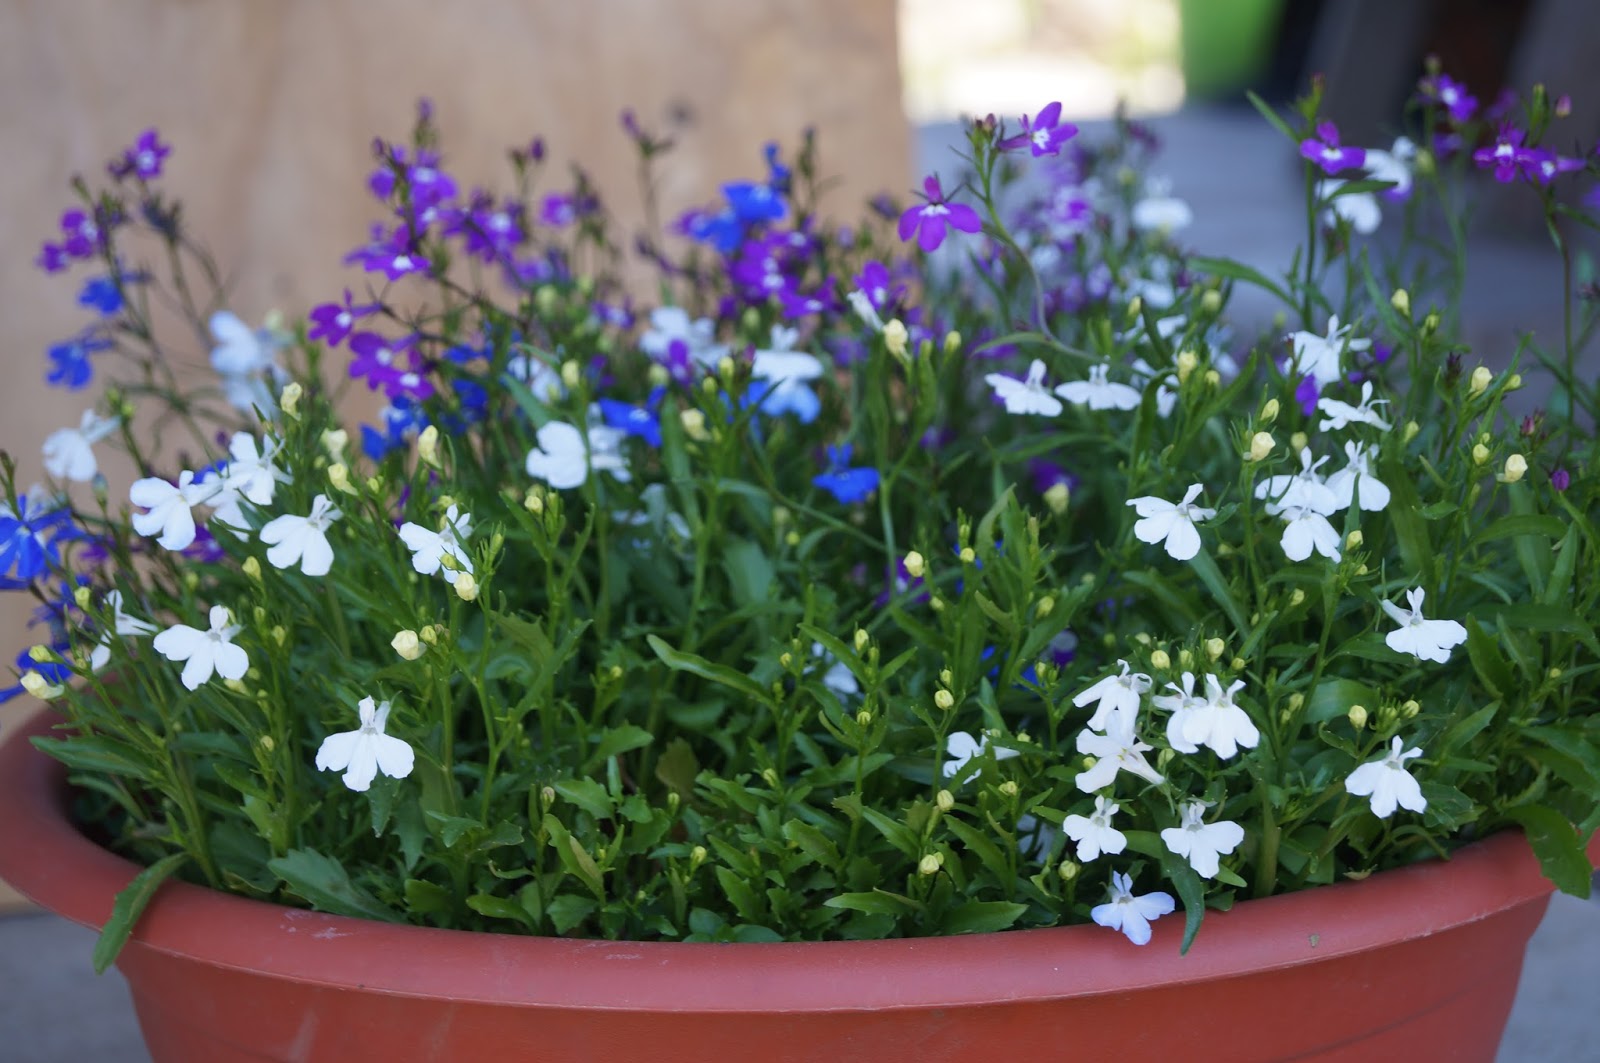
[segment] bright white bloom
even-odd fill
[[[1370,457],[1362,444],[1347,441],[1343,446],[1348,462],[1345,468],[1331,475],[1326,482],[1328,489],[1334,493],[1340,510],[1346,509],[1359,498],[1359,509],[1370,512],[1382,511],[1388,505],[1391,495],[1390,489],[1371,472]]]
[[[156,541],[167,550],[182,551],[194,542],[196,531],[192,508],[214,493],[215,487],[209,484],[195,484],[193,472],[184,470],[176,485],[158,477],[139,479],[130,486],[129,497],[131,503],[145,508],[148,512],[132,515],[133,528],[142,536],[159,536]]]
[[[523,354],[514,354],[507,361],[505,376],[526,386],[536,399],[548,403],[556,402],[566,395],[566,389],[558,370],[538,358]]]
[[[854,675],[846,665],[834,658],[825,649],[820,642],[813,642],[812,655],[819,658],[829,665],[822,680],[824,686],[839,696],[851,696],[859,694],[859,685]]]
[[[1042,360],[1034,359],[1031,363],[1026,379],[1022,380],[1000,373],[987,374],[984,378],[1003,402],[1007,411],[1013,414],[1035,414],[1047,416],[1058,416],[1063,410],[1062,402],[1049,393],[1044,380],[1046,367]]]
[[[84,411],[78,427],[58,429],[45,438],[42,449],[44,468],[52,477],[78,482],[89,482],[98,474],[98,464],[91,447],[114,431],[120,422],[117,418],[101,418],[92,409]]]
[[[1324,222],[1331,226],[1341,220],[1349,224],[1352,230],[1361,235],[1369,235],[1377,230],[1382,220],[1382,214],[1376,197],[1370,192],[1353,192],[1335,195],[1346,182],[1339,180],[1326,180],[1318,183],[1316,193],[1319,199],[1328,204],[1323,216]]]
[[[328,526],[343,515],[325,495],[319,494],[314,498],[310,514],[306,516],[282,515],[268,522],[259,532],[260,541],[270,546],[266,556],[269,562],[278,569],[285,569],[298,563],[302,572],[309,576],[324,576],[329,572],[334,555],[327,537]]]
[[[1242,842],[1246,833],[1239,824],[1229,821],[1220,821],[1209,824],[1202,822],[1206,804],[1198,799],[1185,802],[1181,812],[1180,826],[1163,829],[1160,833],[1163,841],[1171,852],[1187,859],[1195,872],[1205,878],[1215,878],[1219,870],[1219,856],[1231,854]]]
[[[1416,156],[1416,145],[1408,138],[1403,136],[1396,139],[1389,150],[1366,149],[1365,170],[1372,179],[1393,182],[1395,187],[1384,192],[1385,196],[1401,200],[1410,193],[1413,180],[1412,166]]]
[[[1098,925],[1123,932],[1134,945],[1146,945],[1151,938],[1150,922],[1175,910],[1175,900],[1169,894],[1159,891],[1140,896],[1133,895],[1131,877],[1121,872],[1113,872],[1110,901],[1092,908],[1091,917]]]
[[[1426,619],[1421,612],[1426,592],[1421,587],[1407,591],[1408,609],[1403,610],[1386,600],[1380,603],[1383,609],[1400,627],[1386,635],[1385,640],[1388,646],[1397,652],[1410,654],[1420,659],[1444,664],[1449,660],[1451,649],[1466,640],[1467,632],[1463,625],[1454,620]]]
[[[1093,766],[1078,773],[1075,782],[1080,792],[1091,793],[1111,786],[1119,772],[1127,771],[1155,784],[1161,783],[1164,778],[1145,760],[1144,753],[1154,748],[1137,740],[1134,735],[1132,718],[1114,714],[1109,720],[1108,734],[1100,735],[1086,729],[1078,734],[1076,741],[1076,751],[1098,758]]]
[[[173,662],[186,662],[181,674],[181,682],[191,692],[210,679],[214,672],[226,679],[242,679],[249,667],[247,655],[241,647],[232,644],[231,639],[243,629],[238,625],[230,624],[231,617],[227,608],[217,604],[209,610],[209,629],[204,631],[183,624],[175,625],[157,634],[152,643],[155,650]]]
[[[269,329],[253,330],[233,313],[225,310],[213,314],[209,323],[211,334],[217,345],[211,352],[211,365],[220,376],[225,395],[230,403],[239,409],[248,411],[253,407],[270,412],[275,406],[272,393],[265,383],[264,374],[279,376],[282,372],[276,361],[278,343]]]
[[[708,318],[691,320],[684,308],[669,306],[655,308],[650,314],[650,327],[639,337],[640,348],[656,362],[666,363],[670,360],[672,345],[677,341],[683,342],[691,359],[705,369],[713,369],[728,352],[728,346],[714,343],[715,324]]]
[[[1360,405],[1353,406],[1340,400],[1324,397],[1319,400],[1318,408],[1329,417],[1319,422],[1319,431],[1342,430],[1352,423],[1365,423],[1386,431],[1391,428],[1390,423],[1380,416],[1374,407],[1387,404],[1387,399],[1372,400],[1373,382],[1363,381]]]
[[[974,757],[980,756],[989,748],[988,737],[984,735],[977,738],[966,732],[958,731],[947,736],[945,750],[950,759],[945,762],[942,769],[943,778],[951,778],[961,772]],[[998,748],[993,750],[995,760],[1002,760],[1017,756],[1018,752],[1012,749]]]
[[[1135,507],[1141,519],[1135,523],[1133,530],[1137,539],[1148,544],[1163,543],[1168,555],[1177,560],[1190,560],[1200,551],[1201,539],[1194,525],[1214,517],[1217,510],[1192,504],[1203,489],[1203,484],[1196,483],[1189,486],[1181,502],[1171,503],[1154,496],[1145,496],[1128,500],[1127,504]]]
[[[1107,381],[1108,366],[1102,364],[1091,367],[1088,380],[1067,382],[1056,387],[1055,394],[1076,405],[1086,405],[1092,410],[1132,410],[1137,408],[1141,400],[1140,393],[1129,385]]]
[[[1233,696],[1246,685],[1242,680],[1236,680],[1225,690],[1215,676],[1208,673],[1205,677],[1207,693],[1201,704],[1192,708],[1182,717],[1181,726],[1183,738],[1187,744],[1211,748],[1222,760],[1230,759],[1237,754],[1239,747],[1254,748],[1259,744],[1260,734],[1247,713],[1233,702]]]
[[[413,569],[423,575],[441,574],[447,583],[454,584],[460,572],[473,573],[473,567],[465,546],[473,525],[470,513],[460,513],[457,506],[452,505],[447,510],[437,532],[412,522],[404,523],[399,530],[400,539],[412,553]],[[454,567],[443,566],[443,559],[447,554],[454,560]]]
[[[1422,751],[1418,746],[1402,752],[1403,743],[1399,736],[1394,736],[1389,751],[1379,760],[1366,763],[1353,770],[1345,782],[1346,790],[1352,795],[1370,797],[1371,810],[1377,817],[1387,819],[1399,806],[1418,813],[1425,811],[1427,802],[1417,781],[1405,767],[1405,760],[1422,756]]]
[[[1179,382],[1175,372],[1168,370],[1158,374],[1143,358],[1135,358],[1131,364],[1134,382],[1142,390],[1151,380],[1159,378],[1156,396],[1156,407],[1158,415],[1164,419],[1170,417],[1179,397],[1176,388]],[[1186,324],[1186,318],[1165,318],[1158,320],[1158,331],[1167,321],[1178,321],[1181,327]]]
[[[1175,693],[1152,696],[1152,706],[1170,713],[1166,731],[1169,744],[1176,751],[1187,754],[1197,753],[1199,748],[1196,741],[1190,740],[1187,736],[1189,722],[1208,706],[1206,699],[1194,693],[1195,675],[1185,670],[1181,676],[1181,684],[1168,682],[1165,686]],[[1201,727],[1198,731],[1209,731],[1209,728]]]
[[[391,706],[387,700],[375,707],[373,697],[364,697],[358,704],[360,726],[358,730],[331,734],[324,739],[316,755],[315,764],[319,770],[345,771],[342,782],[352,791],[363,792],[367,790],[379,772],[397,780],[410,774],[414,764],[414,753],[410,745],[401,739],[385,734],[386,723]]]
[[[1311,508],[1293,507],[1283,510],[1281,515],[1287,523],[1281,538],[1281,545],[1288,559],[1298,562],[1307,560],[1314,551],[1335,562],[1340,560],[1341,537],[1324,515]]]
[[[1101,795],[1095,797],[1095,810],[1090,817],[1074,814],[1064,817],[1062,828],[1065,834],[1076,843],[1076,859],[1082,863],[1088,863],[1098,858],[1102,853],[1115,855],[1124,851],[1127,840],[1123,833],[1111,826],[1111,819],[1119,810],[1119,806]]]
[[[857,289],[848,293],[846,297],[851,307],[862,320],[876,332],[882,332],[884,328],[883,322],[867,293],[861,290]]]
[[[1132,210],[1131,221],[1133,228],[1141,232],[1154,232],[1164,235],[1179,232],[1193,223],[1194,214],[1188,203],[1182,199],[1162,194],[1155,194],[1142,199],[1135,204]]]
[[[110,590],[106,596],[106,604],[113,612],[111,629],[102,633],[101,638],[90,652],[90,668],[97,673],[109,663],[112,654],[112,637],[148,636],[156,631],[155,625],[127,614],[123,610],[123,599],[120,590]]]
[[[214,489],[205,500],[214,507],[212,520],[231,527],[245,529],[249,526],[242,509],[241,500],[247,500],[259,507],[265,507],[272,502],[277,484],[291,482],[289,474],[278,468],[272,461],[282,446],[279,441],[269,436],[265,438],[265,446],[259,448],[255,437],[247,432],[234,433],[229,445],[230,461],[225,464],[220,472],[208,475],[201,483]]]
[[[1152,681],[1149,675],[1142,673],[1131,673],[1128,661],[1119,659],[1117,663],[1121,666],[1121,674],[1104,677],[1074,697],[1073,705],[1079,709],[1098,702],[1096,710],[1086,725],[1089,729],[1105,732],[1115,717],[1125,717],[1131,724],[1136,718],[1142,695],[1151,689]]]
[[[1327,516],[1339,510],[1337,498],[1317,470],[1328,460],[1326,456],[1313,460],[1311,449],[1307,447],[1301,450],[1302,471],[1293,475],[1280,474],[1268,478],[1255,485],[1254,498],[1268,502],[1264,509],[1270,515],[1279,515],[1292,508],[1307,509]]]
[[[752,378],[772,380],[780,391],[785,385],[793,386],[822,377],[825,368],[821,360],[811,354],[793,349],[799,337],[798,329],[774,324],[770,330],[770,348],[755,350],[752,361],[751,372]]]
[[[590,471],[608,471],[619,480],[626,482],[631,476],[620,448],[626,432],[601,424],[594,424],[588,429],[587,444],[583,433],[575,426],[565,422],[550,421],[537,431],[537,446],[530,450],[525,460],[527,475],[546,482],[555,489],[569,489],[581,486],[587,479]]]
[[[1340,327],[1339,318],[1335,315],[1329,318],[1327,336],[1304,331],[1295,332],[1289,336],[1293,351],[1293,368],[1298,373],[1311,375],[1319,387],[1324,387],[1343,379],[1342,355],[1347,351],[1358,352],[1370,347],[1371,341],[1367,339],[1349,339],[1350,325]]]

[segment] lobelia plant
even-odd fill
[[[1304,161],[1307,241],[1284,275],[1186,253],[1176,240],[1191,211],[1147,170],[1155,141],[1133,121],[1088,146],[1052,103],[1014,132],[991,116],[969,127],[963,176],[926,178],[923,201],[832,229],[817,214],[820,159],[809,135],[792,159],[766,148],[766,178],[724,185],[724,200],[636,243],[660,277],[661,305],[635,312],[613,223],[587,176],[548,174],[541,142],[513,152],[514,193],[463,192],[444,167],[427,107],[408,146],[379,142],[370,188],[388,214],[350,259],[370,280],[296,324],[252,328],[227,309],[219,274],[159,185],[169,148],[148,132],[67,215],[40,265],[93,267],[80,299],[98,319],[50,352],[52,386],[104,389],[80,422],[45,441],[46,487],[19,493],[7,458],[0,555],[6,586],[34,594],[50,638],[18,657],[19,689],[52,702],[66,719],[40,747],[71,769],[82,823],[148,868],[121,896],[96,961],[107,964],[164,876],[342,914],[471,930],[642,939],[761,941],[963,933],[1094,920],[1139,944],[1181,902],[1191,942],[1206,910],[1435,857],[1491,831],[1521,826],[1557,886],[1587,892],[1586,841],[1600,823],[1594,388],[1575,367],[1597,320],[1589,271],[1568,231],[1593,219],[1558,196],[1561,173],[1595,167],[1553,153],[1562,106],[1542,93],[1485,121],[1457,83],[1432,70],[1410,109],[1416,136],[1381,152],[1342,145],[1313,92],[1285,116],[1260,107]],[[1562,343],[1519,345],[1550,372],[1548,408],[1521,417],[1506,408],[1522,377],[1471,364],[1459,337],[1466,203],[1458,178],[1475,167],[1537,195],[1566,268]],[[346,432],[338,400],[351,380],[386,399],[377,424]],[[1229,315],[1236,286],[1256,286],[1281,305],[1271,326]],[[666,144],[625,115],[646,187]],[[113,485],[98,470],[96,446],[124,449],[140,478]],[[197,339],[210,345],[210,372],[178,361]],[[1365,237],[1394,214],[1402,232],[1383,245]],[[176,318],[192,331],[175,347],[160,336]]]

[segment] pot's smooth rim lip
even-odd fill
[[[1136,948],[1119,933],[1089,925],[949,937],[850,942],[730,944],[569,940],[410,927],[287,908],[175,881],[165,883],[146,911],[128,945],[215,966],[330,987],[523,1007],[731,1012],[796,1012],[968,1006],[984,1003],[1088,997],[1262,973],[1355,954],[1467,924],[1546,897],[1552,891],[1521,835],[1511,831],[1465,847],[1448,862],[1432,861],[1348,882],[1241,904],[1230,912],[1210,912],[1188,956],[1178,955],[1184,925],[1181,911],[1156,922],[1151,944]],[[98,929],[109,915],[113,897],[140,869],[87,839],[66,818],[66,769],[26,740],[48,732],[56,718],[44,712],[0,743],[0,877],[38,903],[75,922]]]

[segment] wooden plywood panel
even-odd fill
[[[658,186],[668,212],[712,199],[721,180],[763,176],[760,146],[771,138],[792,145],[808,124],[822,129],[824,172],[842,178],[830,201],[847,217],[867,195],[909,187],[910,139],[901,109],[893,0],[232,0],[0,0],[0,138],[8,159],[0,171],[0,351],[0,446],[20,457],[25,482],[38,474],[37,447],[49,430],[78,421],[82,397],[43,393],[44,350],[84,325],[74,281],[42,275],[30,261],[68,203],[65,180],[73,172],[90,173],[150,125],[176,146],[164,184],[187,201],[191,220],[235,279],[233,307],[251,321],[273,308],[299,314],[360,278],[339,262],[366,234],[370,210],[363,190],[372,136],[405,137],[419,96],[430,97],[444,129],[448,162],[464,186],[506,184],[505,150],[541,134],[557,160],[580,159],[617,209],[631,202],[636,160],[617,123],[620,111],[631,105],[645,125],[678,139]],[[0,661],[24,644],[27,604],[14,596],[0,603]],[[0,728],[17,718],[16,704],[0,707]]]

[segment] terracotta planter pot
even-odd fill
[[[1521,836],[1507,833],[1466,848],[1448,863],[1434,862],[1210,914],[1189,956],[1178,955],[1182,916],[1160,920],[1150,945],[1139,949],[1114,932],[1088,926],[918,940],[732,945],[578,941],[419,929],[287,909],[172,881],[162,888],[120,957],[152,1055],[159,1061],[491,1059],[701,1061],[710,1059],[783,1061],[1061,1059],[1268,1061],[1272,1060],[1493,1060],[1518,982],[1525,945],[1546,910],[1550,889]],[[136,867],[84,838],[65,817],[65,771],[25,742],[48,725],[40,720],[0,748],[0,875],[37,902],[79,923],[99,927]]]

